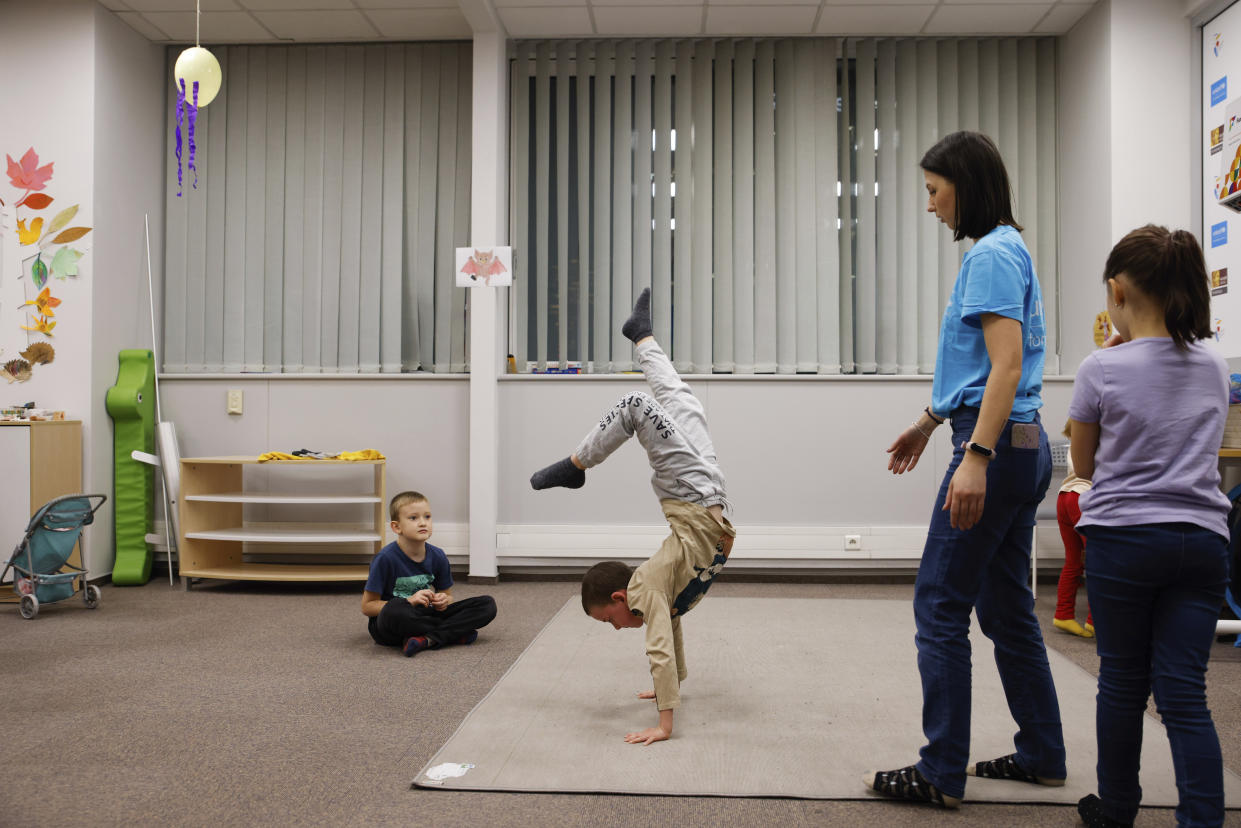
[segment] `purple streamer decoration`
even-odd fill
[[[192,91],[192,104],[187,104],[188,117],[189,169],[194,172],[194,179],[193,188],[197,189],[198,176],[195,161],[196,149],[195,136],[196,120],[198,112],[198,100],[199,82],[194,80]]]
[[[182,134],[181,127],[185,105],[185,83],[182,78],[179,83],[176,112],[176,135],[175,153],[177,160],[178,186],[178,197],[182,197]]]

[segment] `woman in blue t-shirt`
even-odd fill
[[[967,774],[1056,786],[1065,784],[1065,755],[1058,703],[1028,580],[1035,512],[1050,483],[1051,465],[1049,442],[1038,417],[1045,343],[1041,290],[1011,207],[1011,189],[1004,163],[992,140],[976,132],[950,133],[927,152],[920,162],[929,196],[928,209],[953,232],[954,240],[973,239],[976,243],[965,255],[942,320],[931,403],[889,448],[889,470],[898,475],[914,468],[936,426],[951,420],[953,454],[935,503],[915,587],[916,642],[923,693],[923,729],[927,740],[916,765],[866,775],[869,788],[891,798],[957,807],[964,794]],[[968,767],[971,705],[970,610],[976,611],[982,632],[990,638],[1011,713],[1019,726],[1014,753]]]

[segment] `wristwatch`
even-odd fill
[[[993,459],[995,455],[995,451],[991,448],[983,446],[972,441],[968,441],[965,445],[966,449],[989,460]]]

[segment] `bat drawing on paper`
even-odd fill
[[[472,281],[482,277],[485,285],[490,286],[492,276],[507,272],[499,257],[495,256],[494,249],[485,251],[474,249],[473,255],[466,261],[460,272],[470,275]]]

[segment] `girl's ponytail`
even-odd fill
[[[1195,237],[1185,230],[1169,231],[1163,226],[1146,225],[1132,231],[1117,243],[1109,255],[1103,276],[1104,282],[1124,272],[1142,292],[1161,304],[1165,312],[1165,325],[1177,347],[1184,348],[1194,341],[1210,336],[1210,294],[1203,253]]]
[[[1175,230],[1170,234],[1163,277],[1166,285],[1165,304],[1165,324],[1174,342],[1184,349],[1190,342],[1210,336],[1210,294],[1203,253],[1195,237],[1186,230]]]

